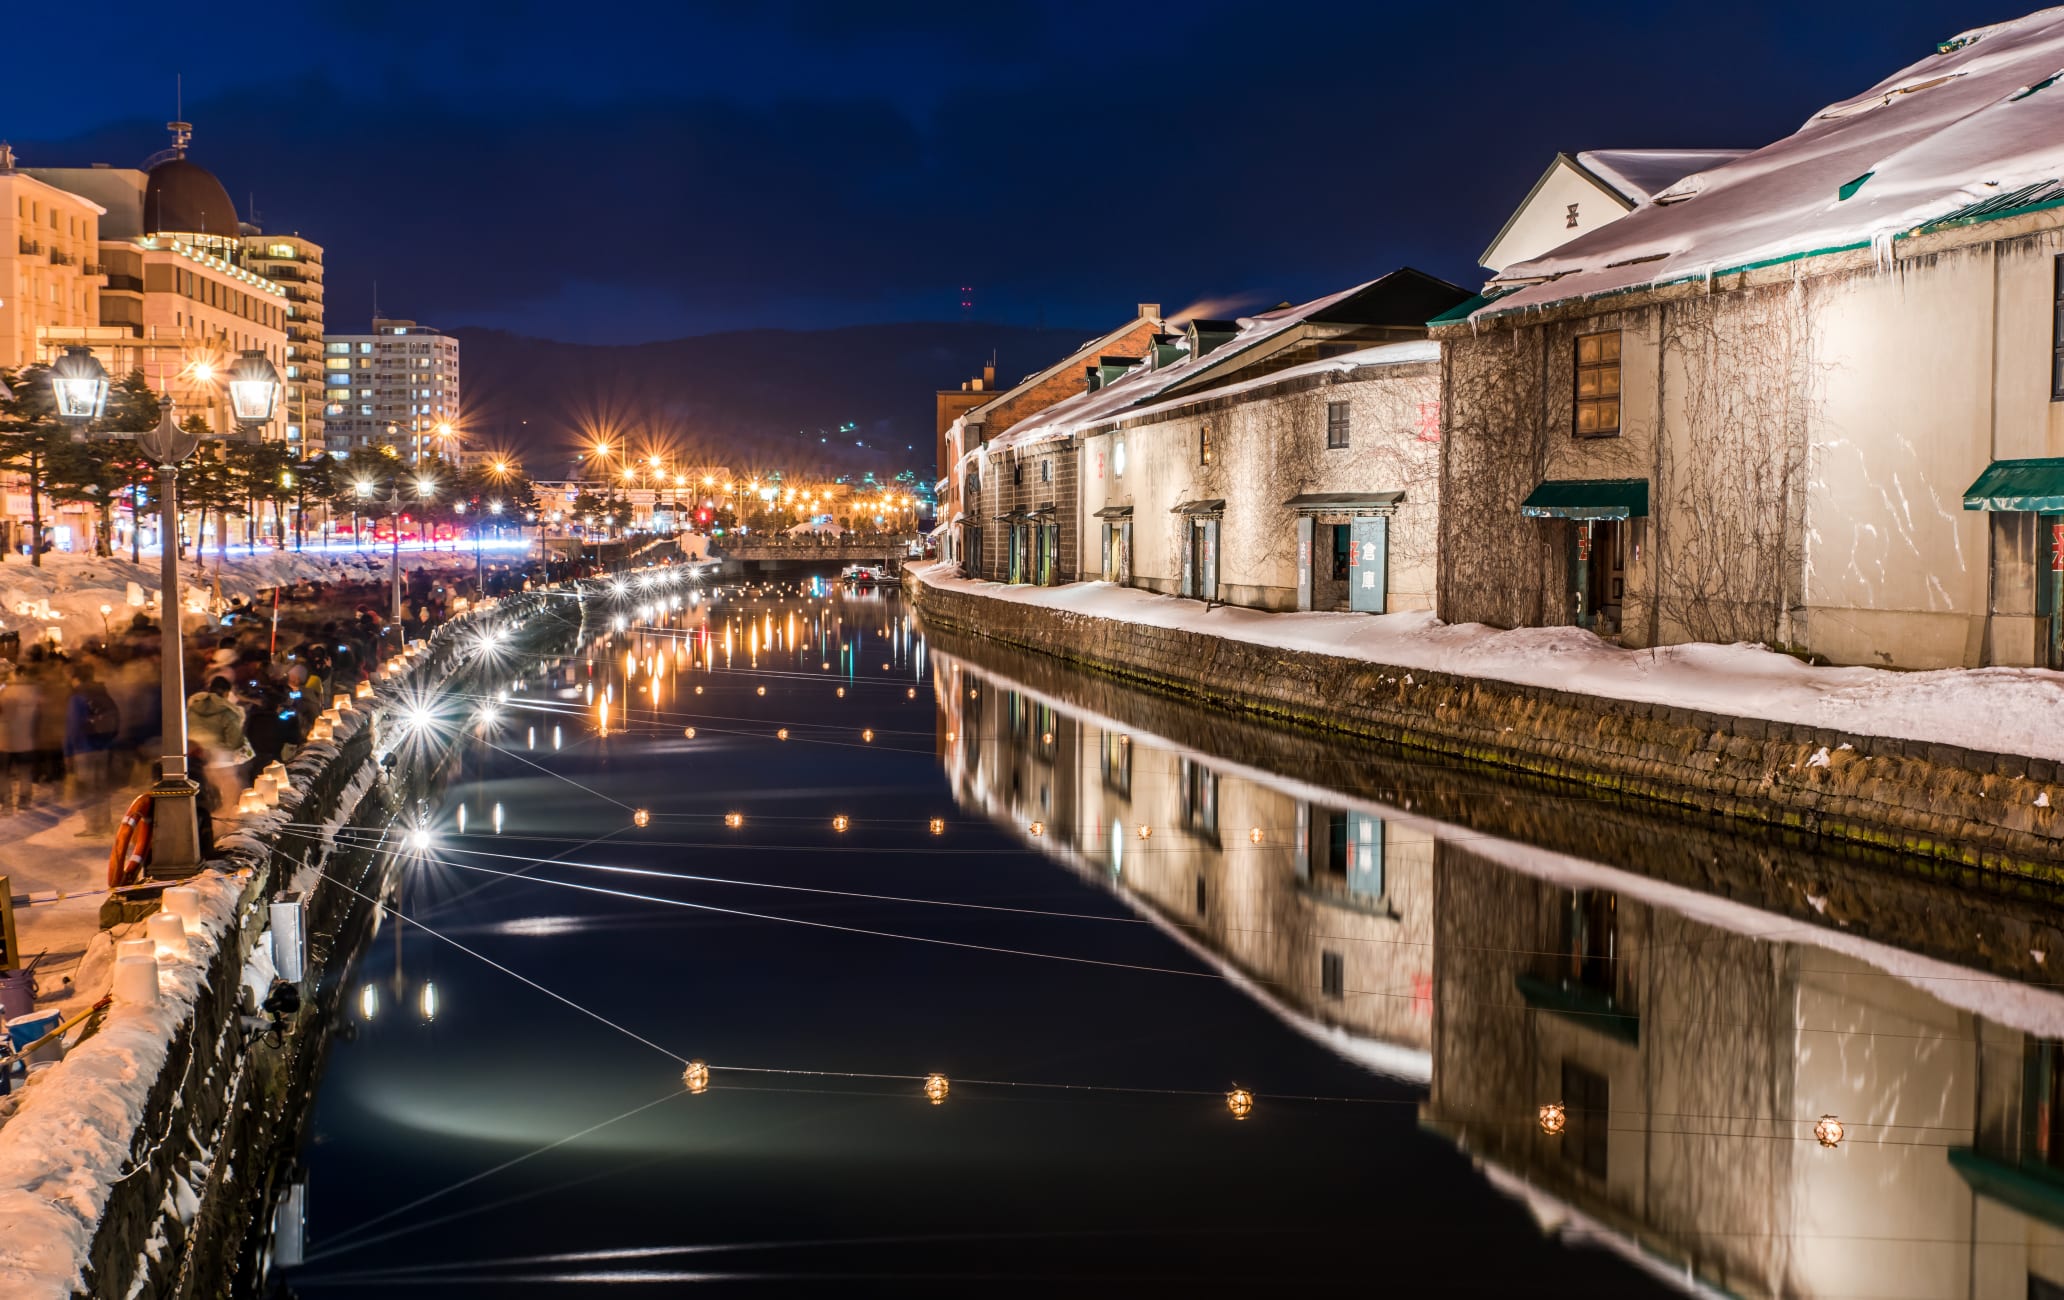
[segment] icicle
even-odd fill
[[[1894,241],[1897,231],[1888,229],[1872,233],[1871,244],[1874,262],[1878,270],[1888,272],[1894,268]]]

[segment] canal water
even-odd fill
[[[567,659],[511,662],[508,697],[451,703],[455,776],[439,806],[421,810],[388,921],[359,965],[296,1175],[275,1222],[269,1288],[317,1298],[427,1288],[458,1296],[585,1294],[608,1286],[748,1295],[1298,1294],[2048,1296],[2064,1276],[2063,1004],[2046,967],[2064,948],[2048,893],[1635,812],[1560,788],[1280,731],[1130,690],[992,647],[930,639],[897,593],[800,586],[704,589],[680,580],[590,602],[586,641]],[[711,1066],[706,1091],[683,1086],[689,1060]]]

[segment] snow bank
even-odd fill
[[[1417,670],[1446,673],[1859,734],[1954,745],[1982,751],[2064,760],[2064,673],[2037,669],[1990,668],[1910,672],[1865,668],[1815,667],[1755,645],[1690,644],[1650,650],[1626,650],[1575,627],[1499,630],[1479,624],[1445,624],[1430,614],[1271,613],[1225,606],[1208,609],[1199,602],[1098,582],[1052,587],[1013,586],[946,576],[949,566],[927,565],[908,569],[928,586],[1061,611]]]

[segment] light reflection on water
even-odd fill
[[[666,1046],[710,1060],[950,1074],[952,1099],[933,1109],[904,1084],[746,1086],[721,1072],[709,1094],[663,1102],[681,1067],[396,926],[357,978],[379,989],[380,1019],[336,1052],[313,1148],[315,1249],[385,1206],[440,1195],[380,1249],[452,1287],[632,1284],[632,1270],[548,1267],[515,1277],[511,1244],[605,1247],[554,1252],[554,1266],[764,1242],[760,1286],[806,1254],[804,1223],[969,1240],[1003,1224],[1070,1243],[1063,1270],[1153,1294],[1190,1294],[1197,1276],[1247,1277],[1258,1292],[1367,1278],[1370,1259],[1422,1294],[1458,1281],[1519,1291],[1626,1294],[1642,1269],[1672,1286],[1786,1295],[2020,1295],[2064,1270],[2048,1173],[2064,1009],[2033,954],[2064,951],[2048,905],[1970,882],[1929,881],[1729,828],[1658,822],[1555,789],[1262,728],[991,649],[931,645],[890,591],[855,599],[692,601],[653,628],[609,632],[520,693],[558,709],[521,756],[555,773],[475,752],[438,825],[454,834],[459,801],[474,810],[467,840],[485,850],[1066,913],[1104,908],[1154,923],[1102,927],[817,896],[742,906],[874,931],[988,939],[994,948],[960,955],[874,937],[650,910],[432,865],[411,877],[404,909]],[[931,1244],[918,1256],[844,1250],[825,1268],[907,1294],[997,1292],[992,1258]],[[967,1078],[1031,1078],[1159,1087],[1206,1085],[1207,1107],[986,1094]],[[1196,961],[1224,981],[1062,966],[1008,953],[1105,957],[1145,969]],[[1256,1114],[1233,1125],[1214,1090],[1254,1084]],[[1297,1108],[1279,1093],[1364,1096],[1375,1105]],[[307,1273],[311,1295],[387,1284]],[[1563,1102],[1569,1127],[1550,1139],[1535,1120],[1546,1101]],[[1126,1248],[1083,1248],[1089,1229],[1142,1234]],[[639,886],[730,905],[739,898],[649,879]],[[417,1020],[419,989],[434,979],[442,1002],[434,1025]],[[1810,1136],[1824,1112],[1848,1129],[1833,1151]],[[441,1189],[514,1160],[524,1164],[453,1196]],[[1243,1205],[1253,1238],[1225,1227],[1224,1205]],[[343,1249],[323,1269],[374,1262]],[[508,809],[499,838],[479,810]]]

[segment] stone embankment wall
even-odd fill
[[[239,884],[233,915],[206,958],[206,976],[172,1042],[130,1140],[128,1162],[108,1190],[84,1262],[83,1296],[152,1300],[256,1292],[256,1278],[236,1276],[264,1245],[282,1174],[291,1160],[345,991],[344,976],[372,930],[394,858],[335,835],[344,826],[381,827],[431,787],[453,746],[395,745],[392,766],[382,765],[378,746],[386,709],[404,683],[413,691],[496,689],[503,683],[468,652],[465,641],[483,625],[519,629],[549,620],[570,638],[579,605],[562,593],[540,592],[503,600],[493,612],[440,628],[405,678],[383,687],[337,742],[311,744],[288,766],[295,792],[282,798],[282,812],[218,827],[220,859],[208,869]],[[305,891],[306,962],[302,1007],[276,1043],[256,1033],[240,1000],[242,974],[267,925],[269,904],[293,887]]]
[[[1788,724],[1385,665],[1101,618],[935,587],[913,579],[905,583],[926,625],[1056,657],[1082,669],[1210,705],[1529,774],[1647,803],[1719,815],[1976,867],[2064,880],[2064,775],[2054,761],[1942,745],[1826,731]]]

